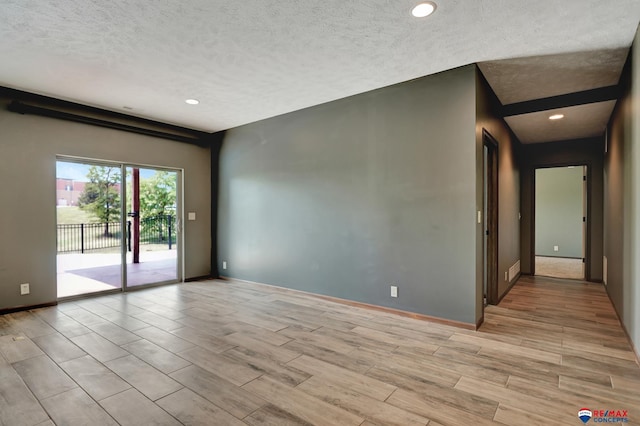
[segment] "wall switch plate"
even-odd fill
[[[196,219],[196,213],[194,212],[188,212],[188,220],[191,221],[195,221]]]
[[[397,298],[398,296],[398,287],[396,286],[391,286],[390,289],[390,293],[391,297]]]
[[[553,248],[554,252],[558,252],[559,250],[559,246],[555,245]]]
[[[480,224],[482,223],[482,211],[478,210],[477,213],[477,223]]]
[[[22,295],[26,295],[30,294],[30,287],[29,283],[25,283],[20,285],[20,294]]]
[[[222,267],[225,271],[227,268],[227,263],[228,262],[224,261],[222,263]]]
[[[507,281],[509,281],[508,275],[508,271],[505,271],[505,281],[509,282]]]

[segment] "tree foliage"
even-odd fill
[[[142,235],[148,235],[152,234],[157,236],[164,241],[168,233],[169,220],[175,228],[176,202],[176,190],[177,180],[175,172],[171,172],[156,170],[152,176],[140,178],[140,191],[139,195],[140,203],[139,215]],[[133,194],[133,179],[129,178],[131,171],[128,171],[127,188],[127,211],[132,212],[133,210],[132,202]],[[175,238],[175,231],[173,235]]]
[[[165,240],[168,234],[168,224],[167,220],[173,220],[168,216],[175,217],[176,189],[176,182],[175,173],[171,173],[164,171],[156,171],[151,177],[140,180],[140,206],[142,225],[145,231],[150,231],[159,236],[161,240]]]
[[[120,168],[100,166],[91,166],[87,174],[88,181],[78,201],[80,208],[94,214],[105,226],[105,236],[109,236],[109,222],[120,220],[120,193],[119,186],[121,182]],[[166,226],[165,221],[145,221],[144,219],[168,215],[175,217],[176,199],[176,187],[177,181],[175,173],[164,171],[156,171],[152,176],[140,179],[140,217],[143,227],[148,227],[162,235],[166,232],[162,227]],[[131,179],[127,179],[128,185],[127,212],[133,211],[131,203],[132,194]]]
[[[140,186],[140,202],[141,218],[170,214],[175,216],[176,190],[176,180],[175,173],[171,173],[166,171],[156,171],[154,175],[146,179],[141,179]]]
[[[78,201],[80,208],[89,211],[95,215],[101,222],[105,223],[105,236],[110,236],[109,231],[109,221],[119,220],[120,210],[120,196],[118,187],[121,181],[120,168],[100,166],[91,166],[87,174],[89,181],[85,186],[85,188]]]

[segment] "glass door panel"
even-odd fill
[[[59,159],[57,163],[56,181],[57,275],[57,297],[62,298],[122,288],[122,241],[123,235],[121,209],[122,185],[121,167],[95,162],[80,162]]]
[[[176,282],[180,279],[178,264],[179,242],[178,233],[179,223],[178,192],[179,171],[130,166],[126,166],[126,237],[126,288],[152,284]]]

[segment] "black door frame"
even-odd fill
[[[486,257],[483,267],[487,271],[483,271],[483,277],[485,272],[487,277],[487,289],[486,300],[487,304],[496,304],[499,302],[498,287],[498,153],[499,145],[496,139],[484,128],[482,133],[483,149],[483,158],[484,156],[484,147],[487,147],[487,172],[488,182],[486,186],[483,181],[483,193],[485,186],[488,190],[487,197],[487,228],[483,230],[483,235],[487,235],[487,241],[486,246],[483,242],[483,250],[487,250]],[[484,157],[483,159],[483,169],[484,167]]]
[[[591,232],[592,200],[592,190],[591,186],[593,165],[588,161],[579,161],[575,162],[566,162],[548,163],[533,165],[530,170],[531,188],[531,209],[530,214],[531,218],[530,225],[530,255],[531,275],[536,276],[535,263],[535,255],[536,229],[535,225],[536,219],[536,170],[541,169],[556,168],[560,168],[572,166],[579,167],[586,167],[586,198],[586,217],[582,218],[586,224],[582,242],[583,246],[584,256],[583,260],[584,266],[584,281],[591,281]]]

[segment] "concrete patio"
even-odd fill
[[[57,255],[57,296],[60,298],[120,288],[122,284],[121,271],[121,256],[119,252],[104,253],[64,254]],[[127,285],[130,287],[160,282],[176,281],[178,276],[177,271],[177,253],[175,249],[169,250],[165,248],[160,250],[140,250],[140,263],[132,264],[132,253],[127,253]]]

